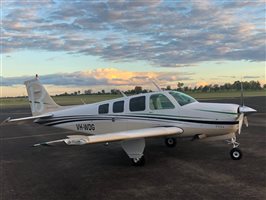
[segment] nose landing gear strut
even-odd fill
[[[236,138],[234,135],[234,138],[233,136],[229,142],[228,140],[229,144],[232,144],[233,145],[233,149],[230,151],[230,155],[233,160],[240,160],[242,157],[242,153],[240,149],[237,147],[240,145],[237,141],[236,143]]]

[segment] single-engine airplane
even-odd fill
[[[62,142],[68,145],[81,145],[97,143],[107,143],[115,141],[120,141],[123,149],[131,160],[134,166],[139,166],[144,165],[145,161],[144,157],[145,139],[152,137],[161,137],[165,139],[166,146],[171,147],[176,146],[176,140],[183,137],[195,140],[215,141],[216,140],[227,140],[233,147],[229,154],[233,160],[239,160],[243,156],[239,148],[239,144],[236,140],[236,135],[241,133],[242,123],[248,126],[247,115],[257,111],[249,107],[242,105],[215,103],[202,103],[183,93],[175,91],[163,91],[154,83],[159,91],[130,96],[126,96],[123,92],[123,97],[115,99],[89,104],[74,106],[59,106],[49,95],[41,83],[36,74],[36,78],[25,82],[32,113],[33,116],[15,119],[7,118],[4,123],[33,121],[38,124],[60,128],[83,133],[82,135],[70,135],[66,138],[53,141],[43,142],[32,146],[49,145]]]

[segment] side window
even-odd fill
[[[154,94],[150,96],[150,108],[151,110],[168,109],[172,109],[176,107],[172,104],[172,103],[165,95],[161,94]]]
[[[124,101],[116,101],[118,102],[114,102],[113,105],[113,113],[119,113],[124,111]]]
[[[98,109],[99,114],[104,114],[108,113],[109,109],[109,104],[102,104],[104,105],[100,105]]]
[[[145,96],[140,96],[142,97],[138,97],[132,98],[130,100],[129,107],[130,111],[144,111],[145,109]]]

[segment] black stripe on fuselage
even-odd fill
[[[137,120],[162,121],[168,121],[172,122],[174,121],[194,123],[207,124],[231,125],[239,124],[238,123],[238,121],[215,121],[205,120],[183,119],[174,118],[162,117],[148,116],[128,115],[123,115],[115,116],[117,115],[109,116],[101,116],[103,117],[95,116],[90,116],[86,115],[84,116],[73,116],[57,117],[53,117],[55,118],[45,120],[43,119],[36,121],[36,123],[43,124],[43,125],[52,126],[67,123],[82,121],[97,121],[108,120],[108,121],[113,119],[117,120],[122,119],[122,120],[129,119]]]

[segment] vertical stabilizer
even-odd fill
[[[38,79],[38,77],[36,74],[36,78],[31,80],[25,81],[24,83],[26,86],[27,91],[31,109],[33,117],[34,116],[39,115],[56,110],[57,110],[61,107],[60,106],[56,104],[52,98],[51,98],[46,90],[43,86]]]

